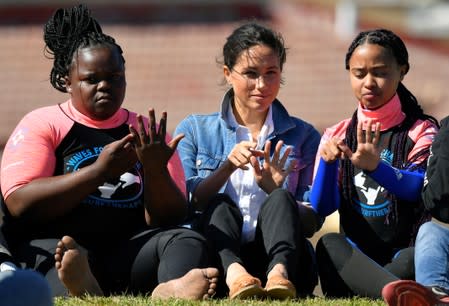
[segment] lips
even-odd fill
[[[109,96],[102,96],[97,98],[96,101],[99,102],[108,102],[113,101],[113,97],[108,95]]]

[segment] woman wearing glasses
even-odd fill
[[[225,80],[230,87],[223,97],[220,112],[206,115],[190,115],[179,124],[174,134],[185,134],[178,147],[185,172],[192,209],[202,213],[194,223],[195,227],[206,235],[219,256],[219,265],[223,270],[230,298],[243,298],[267,295],[272,298],[281,299],[310,294],[316,285],[316,277],[310,245],[305,237],[310,237],[318,228],[316,216],[310,208],[302,204],[303,194],[311,183],[315,156],[320,136],[314,127],[300,119],[290,116],[277,98],[282,80],[282,71],[286,58],[286,51],[281,35],[257,23],[247,23],[235,29],[223,47],[223,71]]]

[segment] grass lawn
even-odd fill
[[[198,301],[189,301],[173,299],[164,301],[143,297],[116,296],[114,297],[87,297],[82,299],[78,298],[55,298],[55,306],[70,306],[93,305],[104,306],[108,305],[117,306],[141,306],[146,305],[163,306],[161,305],[186,306],[217,305],[222,306],[240,305],[273,306],[327,306],[331,305],[340,306],[385,306],[386,304],[381,300],[371,300],[362,298],[344,299],[327,299],[319,297],[298,300],[276,301],[267,300],[263,301],[255,300],[244,300],[240,301],[225,299],[220,299],[197,302]]]

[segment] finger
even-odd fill
[[[264,154],[264,163],[270,163],[270,159],[271,145],[271,141],[267,140],[265,143]]]
[[[285,175],[291,174],[289,173],[292,172],[297,166],[297,160],[293,159],[289,164],[286,170],[285,171]]]
[[[360,120],[357,125],[357,143],[364,143],[363,134],[363,124]]]
[[[124,148],[128,145],[132,145],[131,144],[134,138],[134,136],[131,132],[130,134],[128,134],[121,139],[117,141],[117,143],[118,147],[123,148]]]
[[[259,157],[260,157],[264,156],[264,151],[262,150],[258,150],[251,148],[249,148],[250,153],[251,151],[252,156]]]
[[[168,145],[169,146],[171,150],[175,151],[181,139],[184,138],[185,135],[184,134],[180,134],[178,135],[169,142]]]
[[[375,131],[373,140],[373,144],[377,146],[379,144],[380,138],[380,127],[381,125],[378,121],[375,125]]]
[[[139,136],[137,132],[134,127],[130,124],[129,126],[129,130],[132,135],[134,136],[133,138],[133,142],[138,146],[142,145],[141,144],[141,141]]]
[[[238,168],[245,170],[246,170],[250,169],[246,166],[245,166],[248,162],[248,160],[240,155],[234,155],[230,157],[230,161]]]
[[[283,145],[283,141],[281,140],[279,140],[276,145],[275,148],[272,160],[272,163],[279,163],[280,152]]]
[[[161,142],[165,141],[166,134],[167,116],[167,112],[163,112],[161,117],[158,131],[158,135]]]
[[[339,157],[340,158],[346,157],[350,159],[352,158],[353,153],[349,147],[347,145],[343,144],[344,145],[339,146],[341,153]]]
[[[256,149],[257,145],[257,143],[252,141],[241,141],[240,143],[236,144],[235,148],[236,147],[240,147],[239,148],[240,151],[242,147],[243,148],[248,151],[252,151]]]
[[[280,167],[284,167],[285,164],[288,158],[288,157],[292,150],[292,146],[288,146],[286,149],[279,162]]]
[[[138,129],[138,134],[140,139],[140,143],[148,143],[148,135],[145,129],[142,116],[141,115],[137,115]]]
[[[154,143],[154,142],[156,139],[156,125],[155,112],[153,108],[150,108],[149,111],[148,123],[149,135],[149,139],[150,143]]]
[[[235,156],[235,158],[237,162],[238,167],[245,170],[250,169],[245,165],[248,164],[250,160],[250,156],[247,157],[242,154]]]
[[[260,164],[258,160],[255,156],[251,156],[250,161],[251,164],[254,169],[254,173],[256,177],[262,175],[262,171],[260,167]]]
[[[372,121],[370,118],[367,123],[366,132],[365,130],[365,135],[366,143],[372,143]]]
[[[252,153],[249,148],[242,147],[244,148],[240,148],[238,152],[238,155],[241,160],[245,160],[247,163],[252,155]]]

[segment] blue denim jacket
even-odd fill
[[[177,126],[174,136],[182,133],[186,136],[181,140],[177,148],[185,171],[187,190],[190,200],[198,184],[224,163],[236,143],[236,129],[230,126],[227,115],[230,104],[233,99],[233,90],[231,89],[225,95],[222,102],[221,112],[204,115],[193,114],[187,117]],[[312,182],[314,163],[320,138],[320,134],[313,126],[298,118],[291,117],[279,101],[275,100],[272,105],[272,111],[274,130],[267,138],[272,142],[271,148],[272,154],[278,140],[283,140],[284,144],[281,153],[282,155],[288,145],[294,147],[289,155],[287,164],[293,159],[297,159],[297,167],[289,175],[285,181],[283,187],[291,192],[297,200],[303,200],[303,195],[308,189]],[[225,192],[226,184],[218,191]]]

